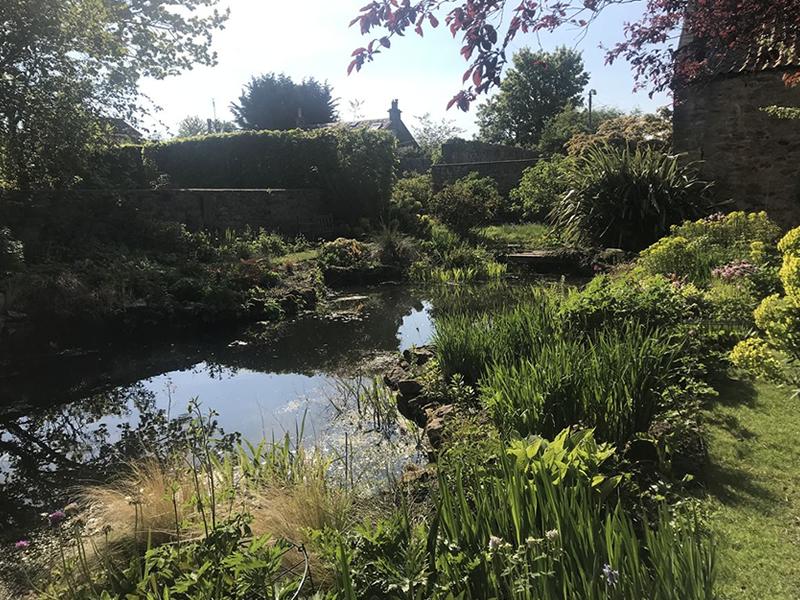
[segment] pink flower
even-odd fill
[[[18,550],[26,550],[30,545],[30,541],[26,540],[20,540],[15,543],[15,548]]]
[[[56,526],[66,519],[66,515],[62,510],[58,510],[48,515],[48,520],[51,526]]]

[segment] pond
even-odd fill
[[[4,398],[0,429],[0,522],[14,523],[21,515],[45,504],[77,482],[92,479],[119,464],[119,458],[134,453],[137,445],[159,445],[170,436],[169,420],[186,411],[188,403],[197,397],[204,412],[213,409],[220,428],[254,441],[282,437],[286,431],[294,438],[302,426],[304,441],[329,447],[339,444],[344,433],[363,447],[385,445],[387,439],[342,412],[342,397],[370,379],[365,373],[378,356],[394,356],[397,351],[429,342],[433,334],[432,304],[424,292],[403,286],[382,286],[333,298],[328,316],[306,316],[279,326],[265,327],[256,333],[211,331],[180,341],[122,344],[91,352],[74,351],[42,367],[40,373],[21,373],[0,379],[0,397]],[[368,456],[401,461],[416,451],[414,441],[408,438],[390,452],[384,447]],[[384,469],[386,464],[373,464],[373,469]]]

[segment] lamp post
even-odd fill
[[[597,94],[596,89],[591,89],[588,93],[588,126],[591,131],[592,128],[592,100],[593,96]]]

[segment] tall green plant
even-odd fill
[[[603,146],[589,148],[577,161],[571,190],[561,198],[550,213],[550,219],[568,242],[638,250],[644,248],[667,233],[671,225],[700,215],[706,207],[709,184],[699,179],[693,165],[681,165],[678,158],[650,148],[620,148]]]

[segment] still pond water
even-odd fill
[[[256,340],[239,332],[215,333],[172,344],[156,343],[66,357],[37,377],[8,378],[0,384],[7,408],[0,418],[0,520],[13,523],[20,513],[45,504],[70,484],[93,476],[80,465],[108,466],[138,439],[157,441],[164,428],[164,420],[182,413],[193,398],[198,398],[203,410],[214,409],[220,427],[250,440],[283,436],[284,432],[294,433],[299,423],[305,423],[305,440],[324,445],[334,444],[348,428],[360,429],[362,442],[373,446],[382,442],[354,421],[342,424],[332,403],[342,395],[342,383],[353,382],[376,355],[390,353],[430,342],[433,332],[432,304],[424,292],[401,286],[384,286],[355,292],[332,301],[333,315],[323,318],[309,315],[275,329],[266,329]]]

